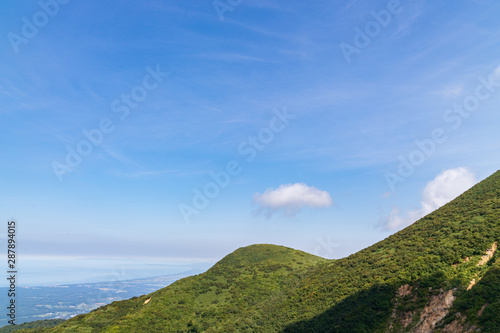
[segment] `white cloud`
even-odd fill
[[[423,190],[420,209],[407,211],[405,215],[401,215],[400,211],[397,207],[392,210],[390,214],[383,222],[384,229],[392,230],[406,227],[422,217],[430,213],[454,199],[477,183],[475,175],[469,170],[463,167],[445,170],[441,173],[433,180],[429,182]]]
[[[493,72],[494,79],[495,78],[497,79],[500,78],[500,66],[498,66]]]
[[[276,189],[268,188],[263,194],[256,193],[253,198],[254,202],[259,205],[259,211],[266,211],[267,215],[270,216],[274,213],[282,210],[286,215],[291,216],[295,215],[298,211],[304,207],[308,207],[315,208],[332,206],[334,203],[328,192],[320,190],[312,186],[308,186],[302,183],[297,183],[293,184],[282,185]]]

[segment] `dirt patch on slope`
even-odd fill
[[[427,333],[432,331],[438,322],[444,318],[448,314],[449,310],[453,303],[456,297],[453,294],[455,290],[449,290],[446,292],[442,292],[438,295],[432,296],[429,304],[424,307],[420,316],[420,320],[416,327],[410,332],[419,333]]]
[[[485,256],[484,254],[478,263],[477,266],[481,266],[485,264],[492,258],[496,251],[498,247],[498,243],[496,242],[495,242],[490,249],[487,250]]]

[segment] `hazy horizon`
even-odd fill
[[[215,262],[239,247],[262,243],[282,245],[329,258],[341,258],[380,241],[446,203],[499,169],[500,71],[500,3],[493,1],[351,1],[307,3],[300,1],[234,1],[222,8],[219,1],[188,2],[184,1],[94,1],[33,0],[1,4],[0,29],[3,34],[0,51],[0,143],[0,178],[1,244],[5,244],[8,220],[17,221],[18,282],[104,277],[125,264],[118,258],[153,258],[158,264],[169,258],[184,262]],[[50,260],[55,257],[113,258],[107,264],[66,260],[77,276]],[[141,268],[153,274],[176,269],[164,264]],[[130,261],[130,275],[140,275],[140,259]],[[28,259],[39,255],[40,262]]]

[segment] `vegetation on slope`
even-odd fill
[[[263,304],[272,299],[277,298],[292,284],[296,284],[305,270],[329,260],[285,247],[270,245],[254,245],[239,249],[224,258],[204,274],[183,279],[165,288],[146,296],[125,301],[115,302],[95,310],[88,314],[75,317],[57,328],[54,332],[76,331],[77,328],[87,327],[93,332],[104,330],[111,332],[133,331],[138,332],[157,332],[246,331],[250,332],[265,324],[260,315]],[[144,304],[150,298],[149,302]]]
[[[471,324],[476,324],[485,331],[497,322],[492,318],[498,309],[499,296],[494,291],[490,298],[486,297],[498,277],[497,266],[477,265],[487,249],[500,240],[500,172],[497,172],[453,201],[401,231],[370,247],[341,260],[326,260],[292,249],[269,245],[256,245],[240,249],[227,256],[204,274],[184,279],[152,294],[126,301],[116,302],[87,314],[76,317],[49,331],[54,332],[120,332],[124,331],[139,332],[277,332],[400,332],[409,331],[419,323],[422,310],[431,298],[451,289],[457,298],[456,306],[450,311],[450,316],[460,311],[470,316]],[[467,303],[473,293],[479,293],[483,298],[476,303]],[[397,296],[399,288],[404,285],[412,292],[405,296]],[[473,278],[482,280],[468,292],[467,288]],[[488,303],[481,316],[471,314]]]
[[[500,240],[500,172],[497,172],[453,201],[401,231],[370,247],[348,257],[322,266],[306,275],[298,288],[294,289],[284,303],[270,304],[268,313],[271,318],[281,315],[280,322],[292,322],[284,331],[298,331],[339,332],[346,331],[367,332],[384,331],[389,326],[390,316],[390,306],[380,307],[381,301],[395,295],[395,288],[408,283],[418,291],[418,297],[410,302],[420,308],[439,290],[457,288],[457,294],[464,293],[472,278],[482,276],[488,267],[476,265],[487,249],[496,241]],[[340,318],[348,318],[351,307],[339,308],[342,300],[373,292],[373,287],[380,302],[376,302],[371,298],[360,298],[356,305],[358,309],[355,320],[347,320],[348,324],[334,321]],[[333,312],[337,315],[327,320],[324,314]],[[375,317],[371,316],[374,312],[379,314]]]
[[[450,312],[443,322],[439,327],[443,328],[454,320],[460,323],[466,322],[468,326],[476,325],[481,328],[481,332],[486,333],[490,332],[495,333],[499,332],[500,328],[500,257],[498,255],[491,259],[488,266],[490,267],[479,282],[467,292],[463,293],[456,299]]]
[[[7,325],[0,328],[0,333],[6,333],[20,330],[25,329],[29,329],[42,328],[53,327],[58,325],[64,322],[66,320],[60,319],[49,319],[47,320],[41,320],[23,323],[18,325]]]

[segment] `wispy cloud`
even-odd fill
[[[195,175],[204,175],[210,172],[206,170],[196,171],[189,171],[181,170],[169,169],[167,170],[150,170],[129,172],[117,171],[113,172],[115,176],[123,178],[138,179],[147,179],[159,177],[165,175],[172,175],[178,177],[183,177]]]
[[[423,12],[418,12],[416,13],[415,13],[400,24],[397,29],[393,34],[392,37],[396,37],[397,36],[406,30],[413,24],[414,24],[422,13]]]
[[[106,153],[114,159],[120,162],[128,167],[133,168],[140,169],[144,169],[144,167],[133,160],[127,157],[123,154],[119,152],[119,151],[108,146],[103,145],[102,148]]]
[[[279,62],[267,60],[262,58],[249,56],[248,55],[233,53],[220,53],[218,54],[209,54],[199,55],[200,58],[202,58],[219,61],[234,62],[245,62],[249,61],[256,62],[277,63]]]
[[[293,216],[303,208],[305,207],[316,208],[332,206],[334,203],[328,192],[316,188],[312,186],[308,186],[303,183],[297,183],[293,184],[282,185],[276,189],[268,188],[263,194],[256,193],[253,198],[255,203],[259,205],[259,211],[265,211],[268,217],[282,210],[287,216]]]
[[[456,98],[460,96],[463,92],[464,90],[462,85],[456,84],[457,85],[453,85],[445,87],[439,91],[436,92],[437,94],[442,96],[446,98]]]
[[[115,172],[115,175],[119,177],[126,178],[151,178],[161,176],[165,174],[169,174],[174,173],[177,171],[175,170],[149,170],[147,171],[129,172],[125,172],[119,171]]]

